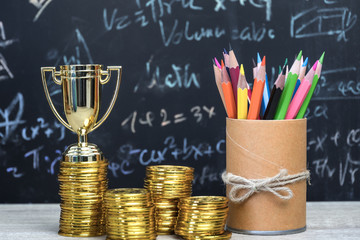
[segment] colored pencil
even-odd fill
[[[257,52],[257,67],[259,71],[262,62],[259,52]]]
[[[236,110],[235,101],[233,93],[232,85],[230,81],[229,76],[224,65],[224,63],[225,62],[221,61],[221,73],[222,78],[221,79],[222,84],[222,88],[224,96],[226,107],[227,114],[229,118],[236,118]]]
[[[239,77],[239,71],[240,71],[238,62],[235,55],[233,50],[231,49],[230,48],[229,55],[229,68],[231,81],[233,89],[234,94],[234,98],[237,99],[237,89]],[[237,106],[237,103],[236,104]]]
[[[265,82],[263,95],[262,100],[260,111],[260,116],[263,116],[265,112],[267,105],[269,101],[270,93],[269,87],[267,74],[265,72]],[[259,52],[257,52],[257,68],[259,69],[261,62],[261,58]]]
[[[220,69],[221,69],[221,65],[220,64],[216,58],[216,56],[214,59],[217,67]]]
[[[215,61],[213,59],[213,67],[215,80],[220,96],[226,112],[226,106],[223,92],[222,88],[221,77],[221,70],[217,67],[215,62],[218,61],[214,57]]]
[[[264,88],[265,78],[265,57],[264,55],[259,71],[258,71],[255,79],[254,80],[253,90],[252,92],[251,103],[250,105],[248,114],[247,119],[251,119],[254,120],[258,118],[260,110],[262,97]]]
[[[315,89],[321,74],[322,66],[325,53],[324,51],[323,53],[318,61],[318,62],[315,73],[312,83],[311,87],[296,117],[296,119],[302,119],[304,116]]]
[[[229,65],[229,55],[225,48],[224,49],[223,56],[226,69],[229,76],[230,76]]]
[[[284,65],[282,70],[278,76],[278,77],[273,86],[270,97],[268,105],[264,114],[263,119],[267,120],[271,120],[274,119],[274,118],[278,104],[279,101],[285,84],[285,73],[286,69],[285,65]]]
[[[267,74],[265,74],[265,82],[263,94],[261,106],[260,112],[260,116],[264,116],[269,100],[270,96],[270,92],[268,80]]]
[[[254,59],[252,57],[253,67],[253,79],[257,78],[256,77],[257,69],[257,64],[256,64]]]
[[[318,62],[317,60],[311,69],[310,69],[301,83],[298,90],[295,95],[289,106],[285,119],[294,119],[297,115],[301,106],[309,91],[311,87]]]
[[[280,99],[274,119],[277,120],[281,120],[285,118],[289,104],[290,104],[291,99],[298,77],[300,69],[300,60],[302,55],[302,51],[300,51],[297,58],[294,62],[289,72],[287,79],[285,83],[284,89]]]
[[[291,98],[292,101],[301,83],[304,78],[306,70],[306,69],[308,62],[308,58],[306,58],[305,61],[301,61],[301,66],[299,76],[295,86],[294,91],[292,96],[292,100]]]
[[[241,64],[239,77],[237,89],[238,92],[237,97],[237,118],[240,119],[247,119],[248,105],[248,94],[247,83],[244,71],[243,65]]]
[[[287,64],[286,69],[285,79],[285,83],[286,83],[289,71],[288,66]]]
[[[306,58],[301,64],[300,72],[299,75],[298,80],[299,78],[301,82],[305,76],[306,70],[308,63],[308,57],[306,57]]]

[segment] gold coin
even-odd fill
[[[107,194],[111,196],[124,197],[145,196],[145,197],[149,194],[146,189],[142,188],[118,188],[116,189],[109,189],[107,192]]]
[[[58,233],[59,235],[69,237],[95,237],[105,235],[105,232],[78,232],[64,231],[60,229]]]
[[[101,227],[97,226],[96,227],[82,226],[76,227],[72,226],[68,226],[60,225],[60,230],[68,232],[86,232],[101,232],[104,227]]]
[[[181,171],[179,172],[189,171],[193,172],[194,170],[194,168],[185,166],[171,165],[155,165],[153,166],[148,166],[146,167],[146,171],[157,171],[155,172],[162,171]]]
[[[208,240],[206,239],[215,240],[226,240],[231,239],[232,233],[227,231],[226,230],[223,234],[215,235],[187,235],[182,236],[184,239],[189,240]]]
[[[214,203],[223,204],[224,202],[228,202],[228,200],[226,197],[220,196],[192,196],[192,197],[181,199],[180,202],[187,203],[191,203],[189,204],[196,203],[200,203],[198,204],[207,203]]]
[[[154,233],[150,234],[136,235],[118,234],[112,234],[110,235],[108,234],[106,239],[109,240],[119,240],[123,239],[125,240],[129,239],[144,240],[152,240],[156,239],[156,236],[158,236]]]
[[[202,230],[194,229],[196,230],[190,229],[183,229],[175,228],[175,233],[178,235],[184,236],[195,235],[219,235],[224,233],[224,229],[206,229]]]

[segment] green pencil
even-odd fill
[[[299,111],[296,117],[296,119],[302,119],[304,116],[315,89],[321,74],[322,66],[325,53],[324,51],[320,58],[316,69],[312,84],[310,89]]]
[[[284,89],[279,102],[274,119],[275,120],[281,120],[285,119],[286,113],[292,97],[293,93],[298,77],[300,69],[301,62],[300,61],[302,55],[302,51],[300,51],[289,72],[285,83]]]

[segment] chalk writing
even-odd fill
[[[200,170],[200,174],[196,172],[195,171],[193,183],[195,185],[199,184],[201,185],[210,184],[214,182],[221,182],[221,173],[225,170],[219,171],[208,165],[206,165]]]
[[[125,129],[130,129],[131,133],[136,133],[137,125],[144,126],[153,127],[154,125],[164,127],[173,124],[178,124],[188,120],[186,113],[191,114],[191,118],[195,120],[197,124],[204,120],[204,118],[209,119],[213,118],[216,115],[214,106],[209,107],[205,106],[193,106],[189,111],[185,112],[175,113],[170,116],[167,110],[163,108],[160,111],[158,115],[153,111],[148,111],[140,116],[139,117],[137,111],[132,112],[129,116],[122,121],[121,126]],[[160,116],[158,120],[156,116]]]
[[[313,8],[303,11],[291,17],[290,24],[290,33],[291,37],[296,38],[306,38],[320,36],[330,36],[337,35],[336,39],[338,42],[342,40],[346,42],[348,39],[345,34],[354,27],[357,20],[357,15],[352,13],[349,9],[345,7],[341,8],[321,8],[313,7]]]
[[[234,40],[253,41],[258,42],[262,41],[266,36],[270,39],[274,39],[275,37],[275,33],[274,29],[267,29],[265,25],[266,24],[263,24],[259,27],[258,28],[254,22],[252,22],[250,28],[249,26],[245,27],[241,30],[237,28],[232,29],[231,34],[231,39]]]
[[[172,14],[173,4],[178,3],[180,3],[180,7],[184,9],[188,9],[196,11],[199,11],[203,9],[201,6],[195,4],[195,0],[173,0],[169,1],[157,0],[148,0],[145,4],[145,6],[151,9],[151,13],[153,21],[156,22],[160,18],[164,17],[166,13],[167,14],[170,15]]]
[[[23,120],[22,120],[24,109],[24,99],[22,94],[20,93],[19,92],[11,102],[8,107],[4,109],[0,109],[0,129],[4,129],[4,132],[0,132],[0,143],[4,145],[9,139],[20,124],[23,124],[27,121]]]
[[[65,132],[66,134],[65,127],[61,124],[57,122],[59,121],[54,120],[54,122],[51,126],[48,122],[46,122],[44,118],[40,117],[38,117],[35,124],[31,126],[27,126],[23,128],[21,133],[22,137],[25,141],[31,141],[42,135],[44,135],[47,139],[51,139],[59,141],[62,141],[65,137]],[[55,131],[56,132],[57,132],[56,136],[53,136]]]
[[[356,178],[359,173],[360,161],[360,160],[353,160],[350,153],[347,153],[346,156],[345,160],[340,160],[339,164],[339,168],[328,166],[330,165],[328,157],[321,159],[314,160],[312,163],[314,165],[315,169],[315,173],[318,177],[323,178],[333,178],[334,175],[335,177],[335,173],[338,173],[339,181],[340,186],[343,186],[345,184],[345,180],[348,179],[348,183],[351,184],[355,184]]]
[[[138,92],[139,88],[149,89],[158,88],[156,89],[175,88],[183,88],[187,89],[193,86],[197,88],[200,88],[199,74],[195,73],[190,70],[191,64],[186,64],[182,66],[174,64],[171,64],[171,72],[165,73],[163,76],[159,66],[155,66],[153,69],[151,63],[152,59],[146,63],[146,77],[145,81],[142,81],[135,85],[134,92]]]
[[[33,19],[33,22],[36,22],[39,18],[45,9],[52,1],[53,0],[29,0],[29,3],[36,7],[38,10],[38,11]]]
[[[58,149],[55,149],[54,154],[55,152],[55,156],[50,157],[47,153],[45,156],[42,152],[43,152],[45,147],[46,146],[42,145],[40,146],[35,148],[28,151],[24,154],[24,160],[29,160],[31,161],[32,169],[37,172],[41,171],[42,170],[46,170],[47,173],[51,175],[55,175],[58,164],[61,161],[62,157],[62,151]],[[26,172],[18,172],[19,170],[17,166],[12,166],[14,167],[8,167],[7,170],[8,173],[12,173],[14,178],[19,178],[26,174],[24,173]],[[21,165],[26,165],[26,163],[25,163]],[[64,150],[67,148],[65,146]]]
[[[158,149],[136,148],[132,144],[127,144],[120,146],[117,156],[118,160],[116,162],[112,160],[109,165],[109,169],[112,173],[114,177],[117,177],[119,172],[124,175],[132,174],[135,170],[132,164],[138,163],[144,166],[154,163],[161,164],[169,159],[177,161],[185,161],[189,160],[194,161],[199,161],[204,158],[211,158],[215,154],[225,154],[225,140],[219,140],[214,144],[206,143],[208,142],[193,143],[186,138],[181,139],[179,143],[173,135],[165,138],[162,145]]]
[[[241,4],[240,5],[240,6],[245,7],[247,2],[248,3],[255,8],[264,8],[266,12],[266,20],[269,21],[271,20],[272,10],[271,11],[272,5],[272,0],[231,0],[228,2],[233,3],[233,2]],[[216,6],[215,4],[214,11],[217,12],[222,11],[226,11],[227,9],[225,2],[227,2],[224,0],[215,0]]]
[[[11,78],[9,79],[13,79],[14,77],[14,76],[10,69],[9,68],[5,58],[4,57],[0,52],[0,81],[5,80]]]
[[[0,47],[5,48],[9,46],[18,41],[18,39],[7,39],[6,36],[5,29],[4,25],[2,21],[0,21]]]
[[[116,26],[116,30],[120,30],[125,28],[129,26],[131,23],[131,19],[130,21],[128,15],[117,17],[116,18],[118,10],[116,7],[112,12],[111,15],[110,20],[108,20],[108,13],[107,9],[103,9],[103,17],[105,29],[108,31],[112,30],[114,26],[114,23]]]
[[[36,170],[40,170],[40,158],[39,153],[44,147],[45,146],[41,146],[37,148],[29,151],[24,154],[25,159],[26,158],[30,157],[32,159],[33,163],[33,169]]]
[[[4,56],[0,53],[0,81],[8,79],[13,79],[14,77],[13,73],[12,72],[8,66],[7,62]],[[4,48],[4,49],[16,42],[19,40],[17,39],[7,39],[6,36],[5,29],[4,25],[2,21],[0,21],[0,47]]]
[[[196,11],[199,11],[203,9],[201,6],[195,5],[195,0],[172,0],[168,1],[158,0],[147,0],[143,7],[140,1],[136,1],[138,9],[137,10],[126,15],[118,15],[118,8],[113,9],[111,13],[109,13],[107,8],[103,8],[103,18],[104,26],[107,31],[116,30],[122,30],[128,27],[132,24],[135,23],[142,27],[147,27],[150,19],[154,24],[164,17],[172,14],[174,6]],[[177,3],[180,5],[175,5]]]
[[[199,41],[205,38],[219,38],[226,34],[225,28],[219,27],[210,28],[202,27],[197,30],[190,30],[190,21],[185,22],[184,30],[179,30],[178,25],[179,21],[175,18],[174,22],[170,28],[172,30],[167,33],[164,31],[170,27],[164,25],[163,21],[159,20],[159,24],[162,41],[165,47],[172,45],[170,44],[176,45],[180,44],[183,39],[190,41],[194,41],[192,40]]]

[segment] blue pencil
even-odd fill
[[[265,113],[270,97],[270,91],[269,86],[267,73],[265,76],[265,83],[263,93],[261,106],[260,111],[260,116],[263,117]],[[257,60],[258,64],[261,64],[261,58],[259,53],[257,53]]]

